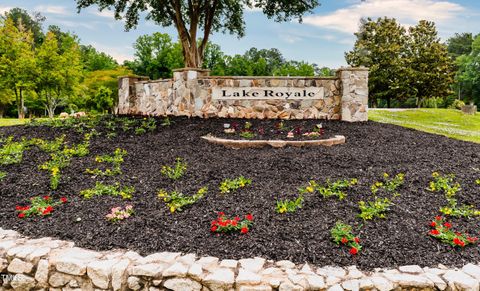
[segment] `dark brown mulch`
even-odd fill
[[[64,170],[59,190],[50,192],[48,172],[37,169],[50,156],[36,149],[26,151],[22,164],[0,167],[8,172],[8,177],[0,183],[0,227],[17,230],[32,237],[51,236],[76,242],[79,246],[101,250],[119,248],[128,248],[146,254],[163,251],[176,251],[236,259],[259,256],[275,260],[288,259],[298,263],[308,262],[320,265],[357,265],[365,269],[412,264],[435,266],[439,263],[458,266],[480,261],[478,245],[459,250],[440,243],[427,235],[429,222],[446,202],[442,194],[426,191],[432,171],[456,174],[463,188],[458,194],[459,202],[473,204],[480,209],[480,187],[473,182],[480,177],[480,145],[456,140],[395,126],[371,122],[361,123],[323,122],[329,133],[346,135],[346,144],[332,147],[295,148],[272,148],[233,150],[211,144],[199,138],[218,129],[226,121],[176,118],[170,127],[160,127],[154,132],[139,136],[132,133],[123,133],[111,140],[101,136],[92,139],[91,155],[84,158],[75,158],[70,166]],[[110,153],[118,146],[128,151],[123,167],[124,174],[117,177],[97,179],[109,182],[117,181],[137,188],[132,201],[137,215],[116,225],[104,219],[111,207],[128,204],[118,198],[99,196],[87,201],[78,195],[79,191],[93,186],[96,181],[84,172],[87,167],[95,167],[94,155]],[[371,198],[370,185],[381,177],[383,172],[406,174],[406,181],[387,219],[364,222],[357,218],[359,201]],[[312,179],[323,181],[327,179],[358,178],[360,185],[349,192],[346,200],[324,199],[315,195],[307,196],[303,208],[294,214],[280,215],[274,212],[276,198],[294,198],[298,188]],[[68,196],[70,203],[59,207],[49,218],[18,219],[14,206],[25,203],[30,196],[51,194],[55,197]],[[229,215],[254,214],[254,226],[248,235],[215,235],[210,232],[210,224],[220,210]],[[210,189],[206,197],[180,213],[170,214],[165,204],[157,198],[157,191],[162,188],[191,194],[204,185]],[[329,230],[337,220],[342,220],[357,227],[364,249],[360,255],[352,257],[346,247],[339,247],[332,243]],[[53,138],[65,132],[69,141],[80,142],[81,136],[73,131],[42,127],[16,127],[1,128],[0,133],[5,136]],[[251,186],[234,193],[222,196],[218,192],[218,185],[224,178],[234,178],[241,175],[253,179]],[[160,173],[161,165],[172,164],[178,156],[188,162],[188,171],[185,177],[174,183]],[[479,236],[479,219],[452,219],[455,229]]]

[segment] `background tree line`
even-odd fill
[[[0,17],[0,116],[6,115],[19,117],[47,115],[51,117],[60,110],[70,111],[85,110],[103,112],[111,110],[117,97],[117,76],[133,73],[128,68],[121,66],[111,57],[97,50],[91,46],[81,45],[77,36],[69,32],[65,32],[56,26],[49,26],[45,31],[43,27],[44,17],[38,13],[30,14],[21,8],[13,8]]]
[[[375,20],[369,19],[362,19],[359,30],[355,35],[357,39],[354,46],[353,50],[345,54],[347,63],[352,66],[365,66],[370,68],[369,83],[370,107],[441,107],[458,106],[464,102],[474,102],[480,105],[480,35],[473,37],[471,33],[456,34],[445,43],[441,43],[434,22],[422,20],[418,24],[407,29],[394,19],[385,17]]]

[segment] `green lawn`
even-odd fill
[[[413,109],[409,110],[396,111],[378,110],[369,110],[369,120],[378,122],[394,124],[427,132],[442,135],[456,139],[480,143],[480,112],[475,115],[464,115],[460,110],[446,109]]]
[[[23,120],[12,118],[0,118],[0,127],[5,126],[9,126],[25,124],[30,119],[23,119]]]

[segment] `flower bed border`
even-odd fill
[[[195,254],[187,254],[164,252],[143,257],[133,251],[121,250],[97,252],[75,247],[74,243],[50,238],[33,239],[20,235],[17,231],[0,229],[0,281],[4,281],[0,289],[30,290],[40,288],[90,290],[97,288],[109,290],[160,290],[164,288],[171,290],[321,290],[394,290],[411,289],[436,290],[479,290],[480,265],[468,264],[461,268],[449,269],[442,265],[435,268],[422,267],[414,265],[400,267],[396,269],[376,269],[372,272],[363,272],[352,266],[344,268],[330,266],[318,268],[308,264],[296,265],[289,261],[280,261],[276,262],[259,258],[236,260],[220,260],[215,257],[205,257],[197,258]]]
[[[209,134],[201,137],[211,143],[216,144],[222,145],[228,148],[236,149],[247,148],[261,148],[266,146],[270,146],[276,148],[280,148],[288,146],[300,147],[319,146],[331,146],[345,143],[345,136],[341,135],[335,135],[335,137],[327,139],[313,140],[293,141],[295,140],[239,140],[219,138]]]

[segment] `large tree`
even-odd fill
[[[434,23],[428,21],[422,20],[415,26],[409,28],[409,41],[407,47],[408,64],[410,76],[410,88],[413,88],[417,101],[417,106],[421,107],[426,99],[433,97],[438,97],[443,98],[451,93],[450,87],[453,83],[454,71],[454,63],[448,54],[446,45],[440,43]]]
[[[14,93],[19,118],[24,118],[24,99],[25,93],[33,88],[35,71],[34,44],[33,35],[30,31],[26,31],[21,25],[17,28],[12,18],[8,18],[0,22],[0,87],[6,88]]]
[[[446,41],[447,45],[448,51],[451,56],[455,58],[461,55],[468,54],[471,52],[473,40],[474,39],[472,33],[455,33],[455,35],[451,37]]]
[[[133,70],[136,75],[148,76],[152,79],[167,78],[171,78],[173,75],[172,69],[183,68],[182,48],[178,42],[173,42],[171,38],[168,34],[156,33],[150,35],[143,35],[138,37],[134,45],[135,53],[134,52],[135,58],[133,62],[127,62],[126,66]]]
[[[33,34],[33,38],[35,43],[35,45],[39,45],[43,42],[44,36],[42,29],[42,25],[46,18],[38,12],[34,12],[30,14],[25,10],[17,7],[9,10],[2,16],[0,18],[6,19],[9,18],[13,20],[15,26],[18,28],[22,27],[24,30],[29,31]]]
[[[202,66],[205,50],[210,34],[217,31],[226,32],[242,37],[245,33],[244,11],[247,7],[261,9],[268,18],[273,18],[277,21],[287,21],[297,17],[301,21],[303,15],[319,5],[318,0],[304,0],[300,1],[282,0],[76,0],[78,10],[97,4],[100,10],[107,9],[113,9],[115,13],[115,19],[125,18],[125,26],[127,30],[136,27],[142,11],[148,11],[147,18],[153,20],[159,25],[166,27],[172,25],[176,28],[181,44],[186,67],[198,68]],[[201,41],[197,43],[197,36],[202,30]]]
[[[78,86],[82,72],[82,66],[80,60],[80,53],[78,45],[74,37],[67,34],[60,36],[60,40],[57,40],[56,34],[51,31],[47,33],[44,43],[37,49],[37,67],[38,75],[36,81],[36,90],[38,95],[42,98],[50,118],[53,118],[56,107],[73,95],[75,95],[75,91]]]
[[[407,71],[405,65],[405,46],[407,41],[406,30],[394,19],[386,18],[380,18],[375,21],[371,19],[362,19],[359,32],[355,33],[357,39],[353,50],[345,54],[346,58],[348,64],[354,66],[364,66],[370,68],[369,78],[370,106],[376,106],[377,99],[386,101],[388,107],[390,107],[392,99],[397,100],[403,100],[407,98],[408,86]]]
[[[408,31],[394,19],[385,17],[375,20],[367,19],[362,21],[359,32],[355,34],[357,38],[354,49],[346,54],[347,64],[354,66],[362,65],[370,68],[369,83],[370,97],[370,104],[374,106],[378,99],[386,101],[387,107],[391,107],[393,101],[398,105],[405,104],[406,100],[416,100],[416,104],[420,107],[426,99],[433,97],[438,98],[445,98],[450,92],[449,88],[453,81],[453,61],[448,55],[446,45],[440,43],[434,23],[422,20],[416,26],[410,27]]]
[[[477,35],[472,44],[471,48],[470,53],[461,55],[457,59],[457,64],[459,69],[457,73],[456,78],[458,83],[459,97],[462,97],[465,101],[470,102],[474,102],[480,106],[480,35]]]

